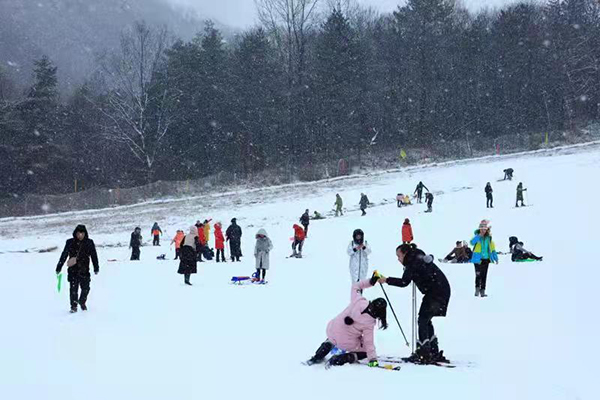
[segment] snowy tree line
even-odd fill
[[[323,161],[409,146],[427,147],[430,143],[454,143],[470,137],[476,146],[491,147],[495,136],[576,128],[578,124],[600,118],[600,6],[596,0],[551,0],[543,4],[518,3],[497,11],[473,15],[450,0],[410,0],[392,14],[380,15],[347,2],[310,0],[259,0],[261,26],[247,31],[227,42],[211,23],[191,41],[176,40],[164,29],[140,22],[123,34],[119,49],[99,57],[95,75],[68,97],[58,95],[55,65],[46,57],[35,62],[34,83],[26,90],[17,87],[0,68],[0,158],[2,195],[71,192],[76,179],[87,187],[99,185],[126,187],[156,180],[180,180],[198,178],[224,171],[246,174],[281,166],[296,171]]]

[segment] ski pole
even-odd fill
[[[410,346],[397,317],[392,305],[383,286],[381,282],[380,281],[380,286],[384,294],[392,312],[395,319],[403,336],[407,347],[411,347]]]

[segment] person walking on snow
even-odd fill
[[[76,313],[78,303],[83,311],[87,310],[86,302],[90,291],[90,283],[91,279],[90,268],[90,257],[92,261],[95,275],[99,274],[99,264],[96,250],[94,242],[89,238],[87,230],[84,225],[78,225],[73,232],[73,238],[67,240],[64,248],[57,265],[55,274],[59,275],[66,260],[67,264],[68,281],[70,285],[70,313]],[[81,291],[79,295],[79,288]]]
[[[216,258],[216,262],[220,262],[220,258],[222,262],[226,262],[224,250],[224,243],[225,239],[222,230],[222,226],[220,222],[218,222],[214,225],[215,247],[217,251]]]
[[[434,198],[433,194],[431,192],[427,192],[425,196],[426,200],[427,207],[428,207],[426,211],[424,212],[431,213],[432,211],[432,205]]]
[[[294,239],[292,245],[293,253],[289,257],[302,258],[302,252],[303,244],[305,237],[305,233],[302,227],[296,224],[293,225],[294,233]]]
[[[261,283],[265,283],[266,272],[269,268],[270,264],[269,255],[270,251],[273,249],[273,245],[265,229],[260,229],[256,235],[256,242],[255,247],[254,254],[256,261],[256,277]]]
[[[470,243],[473,247],[473,254],[471,260],[475,268],[475,296],[486,297],[487,276],[490,262],[494,262],[498,265],[498,256],[495,249],[495,244],[492,239],[491,232],[491,227],[488,220],[482,220],[479,225],[479,229],[475,231],[475,235]]]
[[[446,315],[451,293],[450,285],[445,275],[433,262],[433,256],[427,255],[414,244],[402,244],[395,249],[398,260],[404,267],[404,272],[401,278],[387,277],[380,277],[380,281],[392,286],[407,287],[412,281],[423,295],[418,317],[418,341],[415,353],[409,357],[409,361],[417,363],[448,362],[439,347],[432,322],[433,317],[445,317]]]
[[[490,182],[487,182],[485,189],[486,199],[486,207],[489,208],[493,208],[493,190]]]
[[[378,282],[378,278],[373,277],[369,280],[363,280],[352,285],[351,294],[351,302],[342,312],[328,323],[326,331],[327,340],[321,344],[313,356],[305,364],[310,365],[322,363],[332,350],[341,352],[343,354],[335,354],[328,360],[328,365],[337,366],[354,363],[360,360],[368,359],[370,367],[378,367],[376,350],[374,340],[374,331],[378,320],[381,328],[385,330],[388,326],[386,318],[387,303],[385,299],[380,298],[370,301],[362,296],[362,291],[373,286]]]
[[[308,227],[310,222],[309,209],[306,209],[305,211],[300,218],[299,221],[304,228],[305,233],[305,237],[307,237],[308,231]]]
[[[140,260],[140,248],[142,244],[141,228],[137,227],[136,227],[132,233],[131,236],[130,241],[129,248],[132,249],[132,252],[130,260]]]
[[[403,224],[402,229],[402,239],[403,243],[411,243],[414,239],[413,234],[412,227],[408,218],[406,218]]]
[[[524,202],[523,193],[523,192],[527,190],[526,188],[523,188],[523,186],[522,182],[520,182],[517,187],[516,192],[516,206],[514,207],[519,207],[519,201],[521,202],[521,206],[525,206]]]
[[[364,232],[360,229],[356,229],[353,233],[351,242],[348,247],[347,252],[350,257],[349,266],[350,275],[353,283],[365,279],[367,275],[369,266],[369,256],[371,253],[371,249],[367,242],[364,239]]]
[[[171,244],[175,243],[175,256],[174,260],[178,259],[180,255],[180,246],[181,242],[185,236],[185,234],[183,230],[177,230],[177,232],[174,238],[172,239]]]
[[[180,244],[180,262],[178,270],[178,274],[184,275],[184,283],[187,285],[192,286],[190,280],[191,274],[197,274],[197,257],[196,250],[198,246],[198,228],[195,226],[191,226],[187,235],[186,234]]]
[[[416,189],[414,193],[417,195],[417,199],[418,203],[422,203],[422,199],[423,189],[426,189],[429,193],[429,189],[420,181],[416,187]]]
[[[160,235],[162,235],[162,231],[157,222],[155,222],[151,230],[151,234],[153,237],[153,246],[160,246]]]
[[[366,208],[371,204],[366,194],[362,193],[361,192],[361,197],[359,202],[360,208],[360,209],[362,212],[362,216],[366,215]]]
[[[226,233],[226,241],[229,241],[230,245],[230,254],[232,262],[236,261],[240,263],[240,257],[242,257],[241,246],[242,229],[237,223],[237,219],[233,218],[231,221],[231,225],[227,228]]]
[[[337,218],[338,214],[338,213],[343,216],[343,209],[342,211],[343,205],[343,201],[340,195],[338,194],[336,194],[336,199],[334,204],[336,208],[335,211],[335,215]]]

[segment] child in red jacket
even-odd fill
[[[408,218],[406,218],[403,224],[402,229],[402,240],[404,244],[410,244],[414,239],[413,234],[412,227]]]
[[[305,237],[305,233],[304,229],[300,226],[295,223],[293,227],[294,229],[294,240],[292,246],[293,252],[290,257],[302,258],[302,250],[303,244]]]

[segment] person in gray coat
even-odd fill
[[[260,229],[256,235],[256,243],[255,247],[254,254],[256,261],[256,278],[263,284],[266,276],[266,272],[269,268],[269,252],[273,249],[273,245],[266,232],[265,229]]]

